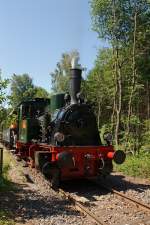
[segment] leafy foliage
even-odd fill
[[[4,103],[7,97],[6,94],[6,89],[8,85],[9,81],[8,79],[2,79],[1,72],[0,70],[0,125],[2,122],[6,117],[6,112],[7,110],[3,107],[3,103]]]
[[[111,124],[113,135],[114,133],[115,139],[119,137],[119,146],[125,149],[134,153],[139,152],[140,148],[145,149],[149,146],[149,133],[150,127],[145,128],[145,123],[150,119],[150,75],[149,71],[150,63],[149,57],[150,53],[149,39],[150,33],[150,28],[149,24],[150,18],[150,6],[148,0],[138,0],[134,1],[130,0],[90,0],[91,9],[91,13],[93,25],[93,29],[98,33],[100,39],[106,39],[110,44],[109,49],[101,51],[98,55],[93,70],[90,71],[87,82],[88,83],[87,88],[88,98],[92,101],[96,102],[95,112],[97,116],[99,126],[107,127]]]
[[[11,219],[9,218],[12,217],[11,213],[9,213],[5,210],[0,210],[0,225],[15,225],[15,222]]]
[[[12,77],[11,82],[11,89],[10,104],[14,107],[20,103],[22,101],[31,100],[29,99],[36,98],[43,98],[41,97],[47,98],[49,95],[45,89],[41,87],[37,87],[33,85],[33,83],[32,79],[28,74],[18,75],[14,74]]]
[[[10,160],[10,156],[5,151],[4,153],[4,162],[3,175],[4,176],[0,177],[0,194],[2,194],[2,192],[5,192],[14,190],[14,186],[10,180],[8,173],[9,175],[10,164],[9,166]],[[0,209],[0,225],[15,225],[15,223],[12,219],[13,216],[12,213],[7,210],[7,211],[4,209]]]
[[[4,127],[9,127],[11,124],[16,122],[17,118],[17,116],[11,112],[13,111],[13,110],[20,102],[28,100],[35,98],[48,98],[49,96],[49,94],[44,88],[35,86],[33,83],[32,78],[27,74],[19,75],[13,74],[13,75],[10,82],[11,90],[11,95],[7,97],[10,105],[9,108],[5,109],[5,108],[1,106],[0,116],[0,120],[1,128]],[[3,83],[3,89],[7,87],[8,82],[6,79]],[[2,96],[1,99],[4,100],[5,100],[6,96],[5,98],[4,93],[2,93],[1,96]]]
[[[86,95],[88,99],[90,102],[94,102],[94,107],[97,117],[98,122],[98,126],[100,127],[106,123],[107,123],[110,117],[110,115],[109,111],[112,109],[113,105],[112,97],[114,87],[113,84],[111,74],[111,56],[112,54],[111,49],[107,49],[100,51],[96,61],[95,63],[95,67],[89,73],[86,82]],[[106,110],[104,111],[103,109],[107,109],[107,112]],[[100,119],[103,118],[102,120]]]
[[[8,85],[9,81],[8,79],[5,79],[3,80],[0,73],[0,104],[1,104],[6,100],[6,96],[5,91]]]
[[[50,73],[52,86],[52,90],[56,93],[63,92],[67,92],[69,88],[69,80],[70,76],[71,62],[72,58],[76,56],[79,56],[79,53],[76,51],[72,51],[69,53],[63,53],[61,59],[59,63],[58,61],[56,68],[54,72]]]
[[[44,88],[40,87],[34,87],[34,93],[35,91],[34,96],[34,98],[48,98],[49,96],[49,94]]]
[[[24,101],[33,98],[34,94],[33,88],[34,88],[32,81],[28,74],[18,75],[14,74],[12,77],[11,82],[11,97],[10,95],[11,100],[11,104],[13,107],[17,105],[22,101]]]
[[[141,151],[140,154],[133,156],[128,156],[124,164],[120,165],[118,165],[114,164],[115,170],[117,170],[123,172],[124,174],[136,177],[139,177],[150,178],[150,172],[149,174],[150,168],[150,162],[149,164],[150,158],[150,152],[145,152]]]

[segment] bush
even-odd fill
[[[8,212],[1,210],[0,211],[0,225],[14,225],[15,223],[10,219],[9,218],[10,216]]]
[[[3,166],[3,172],[1,177],[0,178],[0,191],[8,191],[13,189],[13,185],[10,179],[9,174],[10,166],[11,158],[9,153],[6,152],[8,151],[4,151],[4,155]]]
[[[136,177],[146,178],[150,178],[150,153],[148,152],[143,152],[145,151],[141,152],[140,153],[140,154],[133,156],[127,156],[126,161],[121,165],[114,165],[114,169],[117,171],[122,172],[126,175],[128,175]]]
[[[4,160],[3,173],[1,177],[0,175],[0,192],[1,192],[5,191],[3,192],[9,191],[14,189],[14,187],[12,183],[9,178],[9,172],[10,166],[9,164],[11,160],[10,161],[10,156],[5,150],[4,152]],[[2,209],[0,209],[0,225],[13,225],[15,224],[11,218],[12,218],[12,217],[11,213]]]

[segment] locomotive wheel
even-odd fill
[[[36,151],[35,154],[35,168],[41,171],[42,171],[43,165],[47,162],[51,160],[51,153],[47,151]]]
[[[43,166],[42,168],[42,172],[45,176],[46,178],[50,179],[51,185],[51,186],[53,189],[57,189],[60,185],[60,170],[56,165],[52,165],[50,162],[46,162]]]
[[[41,171],[45,176],[45,177],[51,181],[51,187],[55,189],[57,189],[59,187],[60,183],[60,171],[58,167],[57,166],[50,163],[51,159],[51,153],[47,151],[38,151],[36,152],[35,153],[35,168]]]
[[[55,168],[55,170],[53,170],[51,177],[51,186],[53,189],[57,189],[60,185],[60,173],[58,168]]]

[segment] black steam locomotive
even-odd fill
[[[16,150],[16,155],[22,159],[25,159],[29,166],[37,168],[50,177],[53,182],[58,184],[60,180],[63,180],[75,178],[92,177],[109,174],[112,170],[112,158],[117,163],[123,163],[125,159],[125,154],[121,151],[115,151],[110,141],[110,135],[105,136],[107,143],[106,145],[102,145],[99,134],[95,116],[91,107],[83,98],[80,91],[82,67],[78,63],[78,59],[74,59],[72,63],[70,89],[70,93],[62,94],[58,94],[51,97],[51,99],[33,99],[33,100],[20,103],[17,109],[18,120],[17,121],[17,140],[15,140]]]

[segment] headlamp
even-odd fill
[[[65,138],[64,134],[60,132],[56,132],[54,135],[54,139],[59,142],[63,142]]]

